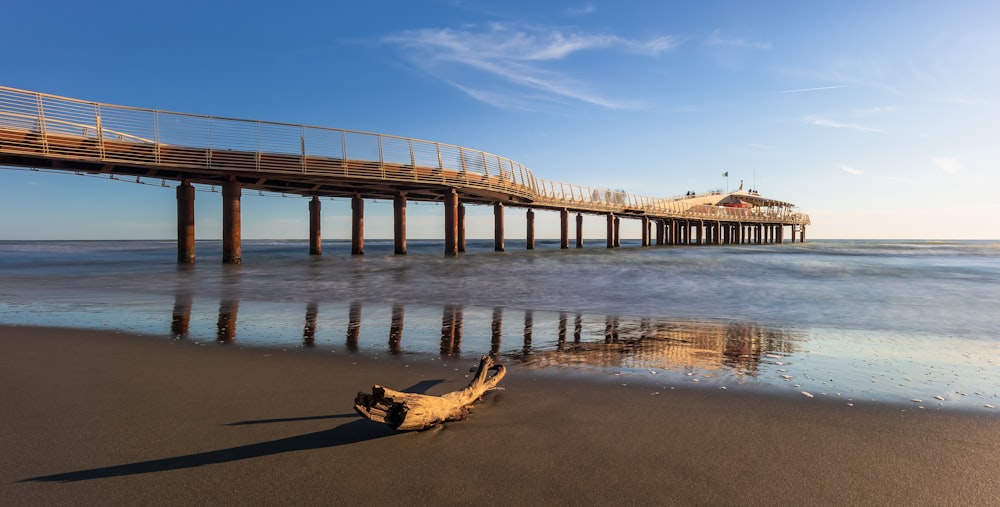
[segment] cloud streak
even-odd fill
[[[727,46],[744,48],[762,50],[772,49],[772,42],[766,42],[751,41],[741,38],[727,37],[723,37],[720,30],[716,29],[712,33],[705,41],[705,44],[711,46]]]
[[[560,30],[538,27],[515,29],[506,24],[496,23],[478,31],[473,27],[462,29],[426,29],[405,31],[381,38],[381,43],[398,47],[414,66],[440,79],[474,99],[498,107],[521,109],[527,104],[540,102],[561,103],[569,100],[611,109],[638,107],[633,103],[607,98],[589,90],[588,86],[569,75],[551,69],[554,63],[579,54],[600,50],[615,50],[633,54],[655,56],[671,50],[680,43],[677,39],[665,35],[645,40],[630,39],[608,34],[578,32],[566,33]]]
[[[864,174],[864,171],[851,167],[844,165],[840,165],[839,168],[846,173],[859,176]]]
[[[858,124],[854,124],[844,123],[829,119],[811,115],[804,118],[803,120],[806,124],[831,128],[836,128],[849,129],[867,132],[883,132],[883,130]]]
[[[776,93],[781,94],[786,94],[807,92],[829,90],[836,89],[847,88],[847,85],[835,85],[833,86],[816,87],[808,88],[792,89],[779,91]]]

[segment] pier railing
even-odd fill
[[[0,152],[32,154],[55,158],[195,170],[286,175],[291,178],[305,175],[393,182],[412,182],[486,191],[520,198],[523,203],[546,208],[571,208],[575,210],[646,215],[659,218],[760,221],[781,221],[785,223],[808,223],[808,216],[785,209],[723,209],[715,207],[694,207],[683,199],[650,198],[620,191],[569,184],[537,178],[527,166],[496,154],[449,144],[384,134],[331,128],[180,113],[91,102],[0,86]]]

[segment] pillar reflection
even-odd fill
[[[190,324],[192,302],[193,298],[191,293],[187,291],[178,291],[175,295],[175,301],[172,314],[171,325],[171,336],[174,338],[186,338],[189,332]]]
[[[400,346],[403,329],[404,315],[404,308],[402,304],[397,303],[392,305],[392,312],[388,344],[390,353],[394,355],[399,354],[401,350]]]
[[[239,300],[234,298],[223,298],[220,302],[217,324],[217,339],[219,343],[230,344],[235,342],[236,332],[236,324],[239,305]]]
[[[361,303],[356,301],[351,303],[349,309],[349,319],[346,340],[346,346],[350,352],[358,352],[358,341],[360,332],[362,308]]]
[[[616,315],[612,316],[610,315],[606,317],[605,336],[605,343],[617,343],[619,340],[619,317]]]
[[[566,342],[568,320],[568,316],[565,312],[561,312],[559,316],[559,320],[557,340],[557,350],[564,350]]]
[[[240,301],[240,292],[241,268],[239,264],[239,248],[238,239],[235,239],[230,253],[235,256],[227,262],[231,264],[224,264],[222,280],[222,295],[220,301],[219,312],[217,324],[217,342],[228,344],[235,342],[236,334],[237,315]]]
[[[440,355],[450,357],[459,355],[461,348],[461,328],[462,310],[460,306],[452,305],[445,305],[443,309],[442,320],[440,350]]]
[[[490,355],[493,356],[499,355],[502,337],[502,319],[503,311],[502,307],[494,307],[492,315],[491,328],[492,332],[491,337],[491,346]]]
[[[531,350],[532,346],[533,330],[533,312],[530,310],[526,310],[524,318],[524,339],[523,350],[524,354],[528,354]]]
[[[315,333],[317,324],[318,310],[318,303],[314,301],[307,302],[304,328],[303,331],[303,346],[309,348],[313,347],[315,343]]]

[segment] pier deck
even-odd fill
[[[608,247],[616,247],[619,217],[643,219],[643,246],[649,246],[655,224],[657,244],[715,244],[783,242],[785,226],[802,239],[810,218],[786,202],[743,191],[658,198],[539,179],[525,165],[494,154],[453,145],[403,137],[339,129],[177,113],[97,103],[0,86],[0,165],[178,182],[179,261],[193,262],[193,225],[188,232],[183,224],[194,224],[192,184],[222,186],[224,191],[224,242],[228,236],[232,255],[224,255],[228,262],[239,262],[239,200],[242,189],[311,196],[311,253],[320,253],[318,198],[353,198],[355,229],[363,217],[363,199],[389,199],[395,202],[397,253],[405,253],[405,206],[407,200],[445,203],[446,254],[462,251],[464,204],[494,205],[496,213],[497,250],[502,250],[503,212],[505,206],[555,210],[562,212],[562,247],[568,248],[568,213],[577,213],[577,247],[582,246],[582,213],[608,215]],[[362,228],[354,234],[356,243],[363,242]],[[363,245],[355,244],[354,253],[363,253]],[[191,252],[181,252],[189,243]]]

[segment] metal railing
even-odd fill
[[[730,217],[726,209],[693,207],[682,199],[651,198],[608,189],[586,187],[536,178],[531,170],[516,161],[487,152],[442,143],[383,134],[331,128],[180,113],[98,103],[0,86],[0,152],[41,154],[47,157],[197,170],[271,173],[293,179],[306,175],[395,182],[413,182],[485,191],[522,198],[527,204],[550,208],[570,208],[580,211],[643,214],[659,218],[761,221],[781,221],[785,223],[808,223],[807,215],[756,208],[746,216]]]

